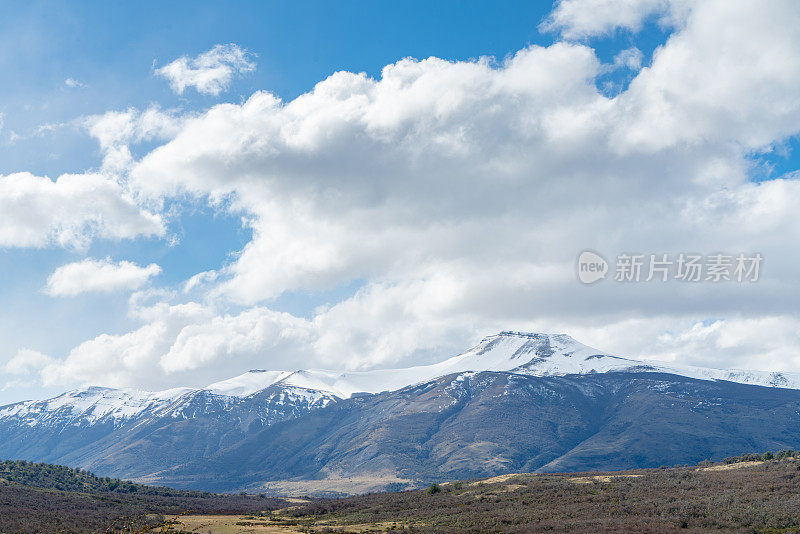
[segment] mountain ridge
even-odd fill
[[[0,418],[32,416],[37,413],[53,412],[70,406],[76,420],[94,421],[109,416],[115,419],[131,419],[148,410],[167,410],[181,400],[205,392],[223,397],[240,398],[247,397],[279,383],[288,393],[321,406],[337,399],[344,399],[358,393],[371,394],[395,390],[457,372],[509,371],[536,376],[559,376],[616,371],[662,372],[706,380],[726,380],[739,383],[800,390],[800,373],[705,368],[693,366],[677,366],[664,362],[623,358],[584,345],[567,334],[552,334],[505,331],[483,338],[478,344],[463,353],[434,364],[404,368],[363,371],[336,371],[319,369],[277,370],[255,369],[241,375],[214,383],[202,388],[181,387],[152,392],[138,389],[91,386],[71,390],[50,399],[21,401],[0,407]],[[28,422],[35,425],[36,417],[28,417]]]

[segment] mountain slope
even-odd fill
[[[143,475],[167,465],[173,465],[195,457],[203,457],[220,448],[240,440],[249,433],[274,423],[302,415],[338,399],[327,393],[291,387],[272,387],[246,397],[237,397],[218,395],[206,390],[187,390],[173,397],[160,396],[156,401],[146,403],[140,402],[145,395],[104,388],[91,388],[65,394],[52,400],[11,406],[0,418],[0,457],[32,460],[86,467],[116,451],[127,449],[143,439],[159,440],[164,446],[156,455],[131,458],[130,463],[117,465],[112,473],[120,473],[129,478]]]
[[[269,481],[291,480],[308,482],[293,486],[305,489],[346,486],[348,479],[374,482],[372,487],[362,482],[358,491],[425,485],[432,481],[489,476],[512,472],[596,470],[695,463],[708,458],[719,459],[741,451],[794,448],[800,441],[800,391],[700,380],[659,373],[613,373],[556,377],[537,377],[508,373],[485,372],[453,375],[402,390],[346,400],[300,418],[268,427],[207,459],[191,462],[160,473],[146,480],[187,488],[264,491],[291,487]]]

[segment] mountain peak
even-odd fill
[[[569,335],[564,333],[527,332],[515,331],[503,331],[498,334],[486,337],[484,340],[495,338],[506,338],[532,340],[565,346],[569,345],[580,344],[579,342]]]
[[[542,338],[554,338],[574,340],[570,335],[563,333],[534,332],[513,331],[502,331],[498,334],[488,337],[500,337],[498,336],[507,337],[533,338],[537,339]]]
[[[530,332],[505,331],[486,337],[475,347],[467,352],[482,355],[489,353],[503,352],[507,354],[507,359],[515,361],[522,357],[527,355],[531,357],[546,358],[558,353],[568,356],[578,350],[583,349],[599,354],[601,352],[580,343],[567,334],[557,334]]]

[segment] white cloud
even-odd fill
[[[46,385],[81,384],[105,384],[111,386],[125,386],[133,384],[164,386],[163,374],[158,371],[159,356],[168,352],[176,337],[186,325],[211,320],[211,309],[196,303],[178,305],[157,304],[151,308],[139,308],[135,304],[133,312],[149,322],[135,331],[120,335],[104,334],[83,343],[74,348],[65,359],[41,367],[42,382]]]
[[[218,273],[215,271],[205,271],[196,274],[189,278],[183,285],[183,292],[188,293],[207,283],[215,281],[218,277]]]
[[[789,89],[800,77],[800,55],[786,52],[800,42],[800,28],[795,23],[798,18],[797,5],[792,1],[772,2],[767,10],[757,3],[744,2],[733,8],[727,2],[703,2],[694,9],[685,27],[655,52],[651,68],[642,70],[623,99],[626,110],[636,121],[620,125],[629,127],[623,136],[627,142],[655,147],[683,142],[697,146],[703,143],[736,143],[750,150],[760,150],[796,132],[800,118],[800,95]],[[735,36],[744,31],[759,44],[754,48]]]
[[[0,176],[0,247],[44,247],[54,245],[66,247],[84,247],[95,238],[122,239],[143,236],[162,236],[165,232],[164,222],[159,215],[141,209],[119,184],[100,174],[64,174],[54,181],[25,172]]]
[[[83,83],[75,79],[71,78],[66,78],[68,79],[65,79],[64,83],[67,87],[74,88],[83,88],[87,86]]]
[[[103,171],[112,174],[123,174],[134,160],[129,146],[146,141],[165,141],[170,139],[179,132],[182,123],[188,115],[181,116],[174,111],[163,111],[156,106],[152,106],[144,111],[140,111],[134,108],[130,108],[124,111],[110,111],[103,114],[89,116],[82,119],[82,125],[92,137],[96,139],[104,155],[102,167]]]
[[[74,296],[84,293],[91,292],[108,293],[127,290],[135,290],[147,283],[149,279],[161,273],[161,267],[154,263],[143,267],[127,261],[114,262],[109,258],[100,260],[88,258],[82,261],[70,263],[59,267],[48,277],[46,292],[52,296]]]
[[[103,384],[111,386],[128,386],[132,384],[154,388],[167,387],[177,383],[202,385],[232,374],[232,359],[238,367],[298,368],[301,364],[322,363],[328,366],[360,368],[368,361],[361,352],[366,344],[372,344],[374,355],[385,357],[387,349],[413,352],[423,346],[430,349],[432,341],[444,341],[453,330],[435,335],[426,334],[419,339],[419,329],[407,326],[394,332],[393,346],[387,346],[388,322],[398,302],[371,302],[377,314],[374,319],[360,328],[337,331],[331,327],[341,327],[349,317],[349,310],[337,311],[309,320],[257,306],[234,314],[221,313],[213,307],[193,302],[174,305],[160,303],[148,308],[135,310],[148,321],[138,329],[122,335],[101,335],[74,348],[64,360],[49,362],[41,366],[42,381],[47,385],[86,384]],[[379,324],[381,329],[370,333],[366,327]]]
[[[83,123],[90,135],[96,139],[100,145],[101,149],[106,150],[115,146],[154,140],[169,140],[180,131],[183,118],[172,111],[163,111],[157,107],[152,106],[142,112],[130,107],[125,111],[110,111],[100,115],[92,115],[83,119]]]
[[[166,65],[155,70],[156,74],[167,79],[172,89],[178,94],[182,94],[187,87],[194,87],[199,93],[216,95],[229,88],[231,82],[235,76],[254,71],[256,66],[250,53],[234,44],[218,45],[194,58],[183,56]]]
[[[709,0],[684,11],[679,3],[630,2],[593,20],[567,6],[611,7],[612,4],[562,1],[554,15],[568,36],[607,32],[616,27],[637,28],[649,15],[668,13],[675,31],[621,94],[609,99],[595,85],[604,68],[589,46],[560,42],[548,47],[531,46],[501,64],[485,59],[469,62],[405,59],[384,68],[380,79],[339,71],[289,103],[262,91],[240,104],[221,104],[182,121],[166,142],[139,161],[128,161],[127,184],[139,196],[157,201],[189,195],[242,215],[254,237],[230,263],[188,281],[185,290],[206,289],[197,302],[175,303],[173,295],[150,307],[133,306],[141,327],[126,334],[101,336],[83,343],[43,372],[46,381],[85,381],[115,385],[170,385],[225,376],[249,367],[365,367],[428,362],[465,348],[483,335],[504,329],[565,331],[590,344],[628,356],[661,357],[686,363],[797,370],[800,289],[796,274],[800,251],[786,245],[800,240],[800,180],[794,173],[759,185],[748,180],[749,156],[800,132],[800,17],[790,1],[757,5]],[[604,253],[759,252],[765,257],[763,276],[757,284],[618,284],[608,281],[584,288],[574,278],[575,255],[588,247]],[[328,303],[305,318],[271,310],[277,296],[343,287],[358,281],[356,294]],[[109,128],[96,135],[106,147],[132,137],[127,127]],[[637,69],[637,54],[629,51],[618,63]]]
[[[48,365],[55,363],[52,358],[38,351],[27,349],[20,349],[15,356],[4,365],[3,370],[7,373],[13,375],[26,375],[34,371],[38,371]]]
[[[559,31],[566,39],[579,39],[599,35],[608,34],[619,28],[636,32],[640,30],[647,19],[652,16],[656,16],[660,26],[679,26],[689,15],[690,10],[694,3],[690,0],[559,0],[552,12],[542,24],[541,29],[548,31]]]
[[[631,47],[616,54],[613,60],[614,67],[619,68],[626,68],[632,70],[638,70],[642,67],[643,54],[637,47]]]
[[[576,337],[581,337],[620,355],[635,354],[643,358],[693,365],[721,368],[800,371],[800,319],[793,313],[776,315],[768,314],[757,317],[734,316],[729,318],[698,321],[689,319],[637,318],[601,326],[590,326],[576,330]]]

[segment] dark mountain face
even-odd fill
[[[465,377],[448,376],[424,385],[340,403],[298,419],[269,427],[204,461],[191,462],[162,473],[159,480],[188,487],[217,487],[225,479],[240,487],[258,488],[260,481],[297,478],[316,479],[336,474],[344,478],[395,473],[399,478],[428,483],[432,481],[490,476],[510,472],[603,470],[694,463],[710,458],[718,459],[745,451],[758,451],[797,447],[800,442],[800,391],[696,380],[671,375],[612,373],[589,376],[537,377],[488,372]]]
[[[80,465],[99,473],[194,489],[260,491],[274,487],[264,481],[293,481],[294,487],[313,491],[321,480],[361,480],[363,488],[380,489],[422,485],[434,481],[491,476],[510,472],[606,470],[691,463],[751,451],[797,448],[800,444],[800,391],[693,379],[659,373],[622,373],[537,377],[502,372],[460,373],[396,391],[341,400],[312,411],[298,410],[270,420],[261,417],[271,393],[266,390],[235,406],[213,406],[214,397],[194,400],[205,407],[190,417],[163,417],[129,422],[115,429],[96,427],[49,433],[33,428],[28,433],[0,426],[1,455]]]
[[[283,387],[269,387],[253,395],[241,398],[216,395],[202,390],[194,391],[164,405],[160,405],[128,419],[73,417],[69,410],[63,409],[45,413],[41,421],[34,425],[24,419],[9,417],[0,420],[0,458],[11,458],[56,463],[93,469],[105,475],[120,475],[129,478],[143,477],[157,471],[195,459],[206,458],[225,448],[241,441],[248,435],[275,423],[304,415],[316,407],[308,396],[289,397]],[[318,396],[328,402],[336,402],[334,397]]]

